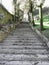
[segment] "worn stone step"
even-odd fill
[[[30,41],[37,40],[39,39],[35,38],[24,38],[26,39],[22,38],[15,38],[11,37],[13,38],[8,38],[5,40],[20,40],[25,41],[29,41],[32,40]]]
[[[49,65],[49,62],[45,61],[41,62],[42,61],[0,61],[0,64],[3,65]]]
[[[20,42],[18,41],[25,42],[32,42],[35,41],[33,42],[37,41],[36,42],[40,41],[36,39],[30,40],[26,39],[25,41],[25,39],[23,40],[19,39],[11,40],[6,39],[7,43],[9,41],[16,41]]]
[[[20,38],[22,37],[18,38],[11,38],[13,37],[5,39],[8,41],[9,40],[17,40],[28,41],[33,41],[34,40],[39,41],[38,38]]]
[[[11,38],[9,37],[5,39],[8,40],[38,40],[38,38],[22,38],[16,37],[18,38],[12,37]]]
[[[44,44],[40,43],[13,43],[13,45],[17,45],[20,46],[18,45],[23,46],[21,45],[28,46],[44,46]]]
[[[9,46],[4,45],[0,46],[0,48],[6,48],[4,47],[9,48],[7,47],[11,48],[10,47],[16,48],[14,47],[19,48],[21,48],[28,49],[26,48],[30,49],[28,48],[32,49],[33,48],[34,49],[35,48],[39,49],[37,48],[47,48],[47,47],[35,45],[34,46],[30,45],[26,46],[28,45],[20,45],[15,44],[11,45],[7,45]],[[48,49],[49,49],[49,48],[48,47]]]
[[[43,50],[39,49],[40,50],[28,49],[0,49],[0,53],[9,53],[20,54],[29,54],[33,53],[31,54],[35,53],[36,54],[38,53],[41,54],[39,53],[44,54],[48,53],[48,51],[44,49]]]
[[[3,65],[34,65],[35,62],[29,61],[0,61],[0,64]]]
[[[49,61],[49,56],[48,58],[49,55],[26,55],[20,54],[22,55],[17,54],[19,55],[7,54],[0,54],[0,61],[4,61],[2,60],[7,61],[41,61],[39,60],[45,61]]]
[[[40,48],[40,50],[47,49],[47,47],[39,46],[21,46],[15,45],[17,46],[13,45],[15,46],[10,45],[12,46],[8,45],[10,46],[0,46],[0,49],[28,49],[29,51],[29,49],[33,50],[31,49],[35,50],[39,50]]]
[[[20,33],[16,35],[11,35],[7,37],[9,38],[13,38],[11,37],[16,38],[23,38],[21,39],[25,38],[23,39],[29,38],[27,39],[31,38],[30,39],[36,38],[33,34],[33,36],[28,34],[27,32],[26,34],[28,35],[25,37],[26,36],[21,36],[22,32],[20,35]],[[25,34],[25,33],[24,33],[24,34]]]
[[[5,40],[4,43],[8,43],[9,41],[9,43],[13,42],[20,43],[40,43],[40,41],[34,41],[36,40],[30,41],[23,41],[19,40],[21,41],[17,40],[18,41],[14,40]]]
[[[6,45],[4,46],[9,45],[21,45],[19,46],[23,45],[28,46],[26,45],[30,46],[28,45],[32,46],[30,45],[37,46],[35,45],[41,46],[45,45],[41,43],[21,43],[23,42],[19,43],[21,42],[17,43],[19,42],[16,43],[16,41],[12,41],[14,42],[9,42],[5,43],[7,42],[1,43],[0,42],[0,47],[2,45]]]
[[[11,37],[5,39],[8,40],[38,40],[38,38],[24,38],[18,37],[17,38],[13,37],[9,38]]]
[[[44,44],[40,43],[21,43],[11,42],[5,43],[7,42],[4,43],[0,43],[0,46],[12,46],[10,45],[14,46],[18,46],[16,45],[21,46],[39,46],[37,47],[41,46],[45,47]]]

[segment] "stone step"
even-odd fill
[[[0,61],[0,64],[3,65],[34,65],[35,62],[33,61],[34,62],[30,61]]]
[[[22,43],[40,43],[40,41],[38,40],[21,40],[17,39],[19,40],[16,39],[14,40],[6,40],[3,42],[11,42]]]
[[[33,42],[34,41],[35,42],[40,40],[34,39],[30,40],[26,39],[27,40],[23,39],[24,40],[19,39],[15,38],[17,39],[12,40],[14,39],[10,40],[6,39],[6,41],[19,41],[17,42],[22,41],[22,42],[24,41],[28,42],[26,41],[30,42],[28,41]],[[9,39],[10,39],[10,38],[9,37]]]
[[[39,43],[13,43],[13,45],[24,46],[43,46],[44,48],[44,44],[39,44],[41,43],[37,44]]]
[[[12,38],[8,38],[5,40],[39,40],[36,38],[20,38],[16,37],[18,38],[10,37]]]
[[[39,39],[37,38],[33,37],[35,38],[31,37],[33,38],[29,37],[31,38],[23,37],[20,38],[18,34],[16,38],[14,34],[14,37],[12,36],[7,37],[6,39],[9,40],[11,39],[12,40],[18,39],[16,40],[20,39],[18,40],[34,40],[32,39],[37,40]]]
[[[24,37],[26,36],[22,36],[20,35],[19,37],[19,33],[18,35],[9,36],[7,39],[11,38],[14,39],[39,39],[34,37],[36,36],[34,36],[30,37],[32,36],[28,37],[30,36]]]
[[[19,42],[19,43],[15,41],[11,42],[9,42],[5,43],[7,42],[1,43],[0,42],[0,46],[6,46],[9,45],[7,46],[13,45],[24,46],[44,46],[46,44],[38,43],[25,43]]]
[[[41,42],[37,40],[35,41],[36,40],[30,41],[26,41],[16,40],[18,41],[14,40],[4,40],[4,43],[8,43],[9,41],[9,43],[13,42],[20,43],[39,43]]]
[[[41,61],[39,60],[45,61],[49,61],[49,58],[48,57],[49,55],[25,55],[21,54],[22,55],[17,54],[19,55],[7,54],[0,54],[0,61]]]
[[[32,49],[0,49],[0,53],[4,53],[7,54],[5,53],[16,54],[34,54],[32,53],[36,54],[39,53],[40,54],[44,54],[49,53],[47,50],[43,49],[36,49],[38,50]]]
[[[34,37],[30,38],[26,37],[27,38],[23,37],[18,37],[20,36],[14,37],[12,36],[5,39],[10,40],[10,39],[13,40],[34,40],[32,39],[37,40],[39,39],[37,38],[32,38]]]
[[[31,28],[28,27],[28,28],[16,28],[15,33],[17,29],[17,32],[22,30],[26,30],[26,31],[24,31],[25,33],[26,31],[32,31]],[[23,31],[22,32],[23,32]]]
[[[42,50],[47,49],[47,47],[39,46],[21,46],[15,45],[17,46],[13,45],[15,46],[10,45],[8,46],[0,46],[0,50],[3,49],[26,49],[30,50],[28,49],[33,50],[31,49],[36,50]]]
[[[11,37],[16,38],[20,38],[20,35],[22,39],[24,38],[24,39],[28,38],[33,39],[33,38],[37,38],[37,36],[35,37],[36,36],[31,34],[31,36],[29,32],[29,34],[27,33],[26,32],[27,36],[22,36],[21,35],[22,33],[21,34],[19,33],[16,35],[11,36],[13,35],[8,36],[8,38],[13,38]],[[24,35],[26,33],[22,34]]]
[[[3,65],[49,65],[49,62],[47,61],[42,61],[44,62],[38,61],[0,61],[0,64]]]

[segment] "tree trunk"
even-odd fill
[[[42,32],[43,28],[43,18],[42,11],[42,7],[41,5],[39,10],[40,22],[40,29]]]
[[[29,11],[28,13],[28,17],[29,23],[31,23]]]
[[[15,6],[14,11],[15,9],[14,18],[14,24],[16,21],[16,3]]]
[[[34,27],[35,25],[33,13],[32,11],[32,21]]]
[[[32,21],[33,25],[34,26],[35,26],[34,17]]]

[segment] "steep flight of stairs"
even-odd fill
[[[45,45],[39,37],[30,27],[29,23],[24,23],[24,22],[20,24],[18,25],[20,26],[17,26],[16,30],[11,33],[6,39],[6,41],[5,39],[3,43],[0,43],[0,65],[49,65],[49,52],[46,45]]]

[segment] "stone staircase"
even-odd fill
[[[16,30],[11,33],[6,39],[6,41],[5,39],[3,43],[0,43],[0,65],[49,65],[49,52],[47,47],[42,41],[39,37],[30,27],[29,23],[24,23],[24,22],[20,24],[18,25],[20,26],[17,26]]]

